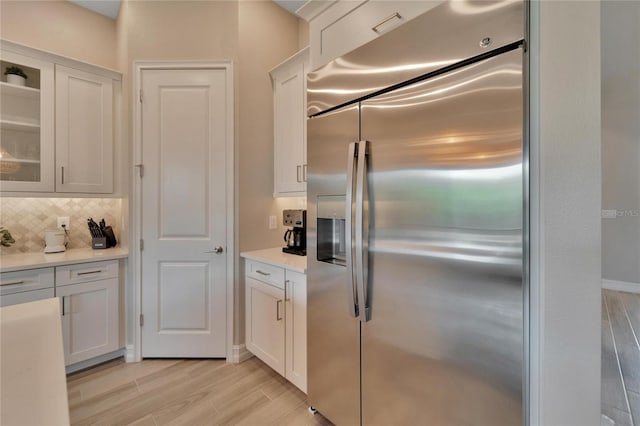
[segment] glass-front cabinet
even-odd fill
[[[54,192],[54,172],[54,64],[8,51],[2,50],[0,57],[1,76],[0,85],[0,190],[8,191]]]

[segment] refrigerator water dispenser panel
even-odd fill
[[[346,266],[345,221],[346,198],[344,194],[337,196],[317,196],[317,260],[320,261],[339,265]]]

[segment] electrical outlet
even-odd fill
[[[274,215],[270,215],[269,218],[269,229],[272,230],[277,229],[277,217]]]
[[[58,217],[57,220],[57,228],[62,229],[64,224],[66,230],[69,230],[70,228],[70,222],[69,217]]]

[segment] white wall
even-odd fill
[[[531,425],[600,425],[600,364],[601,254],[600,217],[601,200],[600,147],[600,2],[552,1],[532,1],[530,50],[531,58],[531,263]]]
[[[604,1],[601,6],[602,60],[602,167],[603,171],[602,208],[606,210],[618,210],[618,216],[614,219],[602,219],[603,252],[602,265],[604,279],[640,284],[640,47],[640,1]]]

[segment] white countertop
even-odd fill
[[[0,256],[0,272],[8,272],[47,267],[106,260],[120,259],[128,257],[128,250],[120,247],[108,248],[110,249],[95,250],[90,248],[72,249],[59,253],[52,253],[48,254],[40,253],[27,253],[13,254]]]
[[[60,313],[60,301],[55,298],[42,300],[0,308],[0,327],[2,331],[2,344],[0,348],[1,371],[0,378],[0,404],[3,408],[0,412],[0,425],[69,425],[69,416]]]
[[[254,260],[281,267],[290,270],[306,274],[307,262],[307,257],[283,253],[281,247],[272,248],[245,252],[240,253],[241,257]]]

